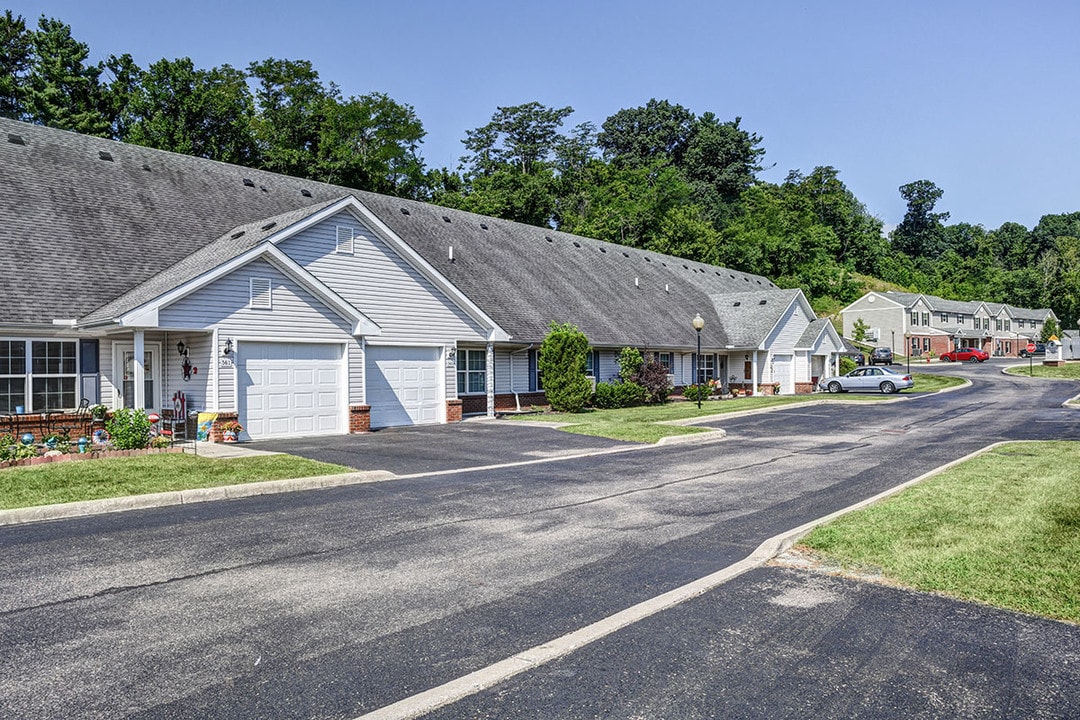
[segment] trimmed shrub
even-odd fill
[[[592,385],[585,373],[589,344],[585,335],[574,325],[567,323],[560,324],[553,321],[539,351],[538,360],[538,369],[542,376],[544,391],[553,410],[563,412],[580,412],[592,394]]]
[[[853,371],[857,366],[854,360],[845,356],[840,358],[840,374],[843,375]]]
[[[106,429],[112,446],[119,450],[147,448],[150,438],[151,424],[145,411],[128,408],[122,408],[115,411],[106,423]]]
[[[683,395],[688,401],[706,400],[711,394],[712,390],[712,386],[707,383],[696,385],[689,385],[684,388]]]
[[[593,401],[594,408],[609,409],[631,407],[645,403],[646,389],[636,383],[628,382],[614,382],[612,383],[598,383]]]
[[[618,359],[618,363],[620,368],[619,377],[625,382],[633,382],[634,376],[638,374],[644,362],[641,353],[636,348],[624,347],[620,353]]]

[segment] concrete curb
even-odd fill
[[[306,477],[168,492],[4,510],[0,510],[0,526],[61,519],[66,519],[122,511],[155,508],[258,496],[288,492],[384,481],[398,476],[385,471],[366,471],[334,475]]]
[[[747,557],[727,567],[655,597],[648,599],[591,624],[441,685],[360,716],[354,720],[411,720],[497,685],[519,674],[556,660],[635,623],[700,596],[749,571],[762,566],[794,545],[798,540],[814,528],[879,501],[952,467],[1009,442],[998,442],[944,465],[872,497],[768,539],[762,543]]]

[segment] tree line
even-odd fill
[[[413,107],[376,92],[346,98],[336,84],[324,82],[309,61],[268,58],[238,69],[228,65],[202,70],[190,58],[162,59],[141,69],[127,53],[90,64],[90,50],[63,21],[42,16],[34,27],[8,10],[0,19],[0,116],[375,192],[417,199],[765,275],[783,287],[802,287],[820,313],[828,313],[858,297],[877,280],[904,289],[963,300],[982,300],[1053,309],[1069,328],[1080,318],[1080,212],[1044,216],[1032,230],[1011,221],[994,230],[966,223],[948,224],[949,214],[935,210],[944,192],[929,180],[917,180],[898,188],[908,207],[902,222],[889,233],[841,181],[839,169],[827,166],[791,171],[780,184],[759,180],[765,153],[762,137],[742,127],[739,116],[727,121],[708,111],[699,114],[663,99],[619,110],[602,122],[571,124],[572,107],[548,107],[536,102],[497,108],[487,124],[465,132],[463,157],[456,168],[427,168],[419,150],[426,132]]]

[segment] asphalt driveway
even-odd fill
[[[471,420],[462,423],[430,426],[387,428],[367,434],[320,436],[282,440],[271,440],[248,443],[252,449],[282,452],[324,462],[335,463],[363,471],[387,471],[400,475],[456,470],[570,456],[622,447],[634,447],[632,443],[568,433],[524,423]]]

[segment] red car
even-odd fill
[[[974,348],[962,348],[941,354],[940,359],[943,361],[956,362],[960,362],[964,361],[973,363],[986,361],[990,357],[988,353],[980,349]]]

